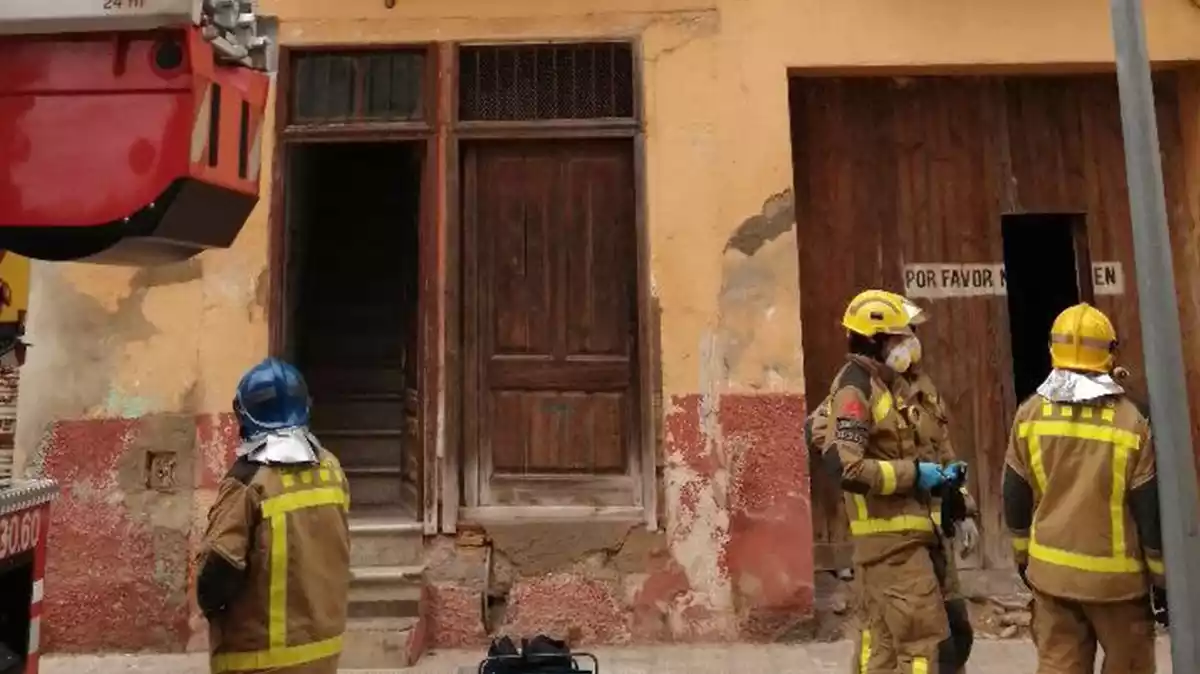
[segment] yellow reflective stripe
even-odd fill
[[[895,468],[889,461],[879,461],[879,465],[882,475],[881,495],[890,495],[895,493],[897,485],[897,478]]]
[[[890,518],[881,518],[851,521],[850,524],[851,534],[857,536],[910,531],[933,532],[934,528],[932,519],[928,517],[909,515],[903,515]]]
[[[298,666],[311,662],[333,657],[341,653],[343,645],[342,635],[332,638],[307,644],[263,651],[242,653],[225,653],[214,655],[211,661],[212,674],[221,674],[225,672],[232,672],[262,670],[273,670]]]
[[[1094,415],[1093,408],[1089,406],[1085,406],[1080,408],[1080,417],[1083,419],[1091,419]]]
[[[309,489],[284,494],[264,500],[261,506],[262,516],[270,522],[271,532],[270,565],[268,589],[269,611],[268,621],[269,653],[286,649],[287,638],[288,558],[287,514],[293,511],[321,506],[336,505],[346,506],[348,499],[344,490],[338,487]],[[301,475],[308,475],[311,481],[313,471],[306,471]]]
[[[942,518],[940,509],[936,509],[931,512],[931,518],[935,525],[940,526]]]
[[[891,410],[893,405],[893,399],[890,393],[885,391],[877,400],[872,409],[873,418],[876,423],[881,422]]]
[[[1143,565],[1140,560],[1131,558],[1101,557],[1094,556],[1051,548],[1038,543],[1035,536],[1030,540],[1028,552],[1031,558],[1052,564],[1080,570],[1101,573],[1134,573],[1143,571]]]
[[[267,518],[297,510],[326,505],[346,505],[347,497],[343,489],[336,487],[325,487],[305,490],[281,495],[267,499],[261,505],[263,515]]]
[[[1034,475],[1035,482],[1039,492],[1044,493],[1047,482],[1040,444],[1040,437],[1036,435],[1031,435],[1027,441],[1029,452],[1030,466]]]
[[[1012,537],[1012,546],[1015,551],[1021,552],[1028,551],[1030,546],[1030,539],[1027,537]]]
[[[1020,437],[1031,437],[1041,436],[1064,437],[1127,445],[1136,450],[1140,449],[1141,438],[1133,432],[1113,427],[1069,421],[1051,421],[1039,420],[1020,423],[1018,429]],[[1113,410],[1103,410],[1102,415]]]
[[[286,647],[287,637],[287,592],[288,558],[287,513],[280,513],[270,517],[271,529],[270,568],[269,577],[269,614],[268,625],[269,645],[271,650]]]
[[[871,634],[870,630],[862,630],[861,637],[861,646],[859,656],[859,674],[868,674],[868,664],[870,659],[871,649]]]
[[[861,520],[867,520],[869,516],[866,500],[864,496],[858,494],[854,494],[853,499],[855,506],[857,517],[854,519]]]
[[[1122,559],[1126,557],[1126,546],[1124,522],[1125,516],[1126,472],[1130,456],[1130,448],[1122,444],[1118,444],[1115,448],[1113,456],[1112,475],[1112,488],[1109,501],[1114,558]]]
[[[1165,575],[1165,566],[1163,562],[1157,559],[1147,558],[1146,563],[1147,567],[1151,573],[1158,575]]]
[[[928,674],[928,662],[926,658],[922,657],[914,657],[912,661],[912,674]]]
[[[1126,475],[1131,453],[1140,449],[1142,440],[1137,434],[1122,429],[1094,424],[1045,420],[1020,423],[1018,433],[1027,439],[1030,455],[1030,463],[1040,488],[1044,492],[1046,481],[1040,446],[1040,436],[1065,437],[1113,444],[1112,484],[1109,501],[1113,553],[1111,557],[1104,558],[1048,548],[1032,542],[1030,548],[1030,557],[1051,563],[1083,570],[1113,573],[1139,571],[1142,567],[1141,561],[1127,557],[1124,522],[1125,514]],[[1101,411],[1102,420],[1110,422],[1115,418],[1115,410],[1107,408]]]

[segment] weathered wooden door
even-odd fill
[[[466,147],[464,171],[464,458],[467,505],[638,505],[638,394],[636,364],[636,251],[632,149],[628,141],[493,141]]]

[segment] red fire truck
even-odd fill
[[[254,0],[0,0],[0,367],[16,367],[24,360],[23,325],[29,290],[27,259],[150,266],[184,260],[203,250],[231,246],[259,197],[263,125],[273,57],[271,21],[257,15]],[[49,509],[58,485],[46,480],[13,475],[0,460],[0,674],[36,674]]]

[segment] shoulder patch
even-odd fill
[[[247,486],[251,483],[260,467],[260,465],[249,461],[244,458],[238,458],[227,472],[226,477],[234,479]]]
[[[871,384],[871,374],[866,368],[859,364],[852,361],[845,366],[836,378],[833,390],[835,391],[847,387],[851,387],[860,391],[865,399],[870,400],[872,387]]]

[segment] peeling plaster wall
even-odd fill
[[[260,11],[281,17],[279,36],[285,44],[399,43],[457,39],[636,38],[643,58],[650,272],[661,335],[665,533],[607,528],[586,545],[571,530],[486,531],[508,602],[497,629],[553,630],[588,641],[775,638],[794,633],[812,607],[812,568],[806,458],[798,445],[804,405],[786,79],[789,68],[1107,63],[1112,56],[1106,7],[1084,0],[973,3],[927,0],[902,5],[863,0],[587,0],[564,4],[537,0],[410,0],[388,10],[380,0],[264,0]],[[83,650],[141,647],[168,650],[197,647],[201,622],[187,602],[190,573],[185,562],[234,441],[227,405],[238,374],[266,352],[267,192],[234,247],[166,268],[138,269],[39,264],[34,269],[29,329],[31,349],[19,401],[18,462],[63,481],[64,493],[55,507],[48,584],[48,648]],[[487,550],[446,539],[431,542],[430,613],[432,638],[443,645],[481,640]],[[1175,0],[1146,0],[1149,45],[1158,60],[1194,60],[1200,56],[1200,10]],[[174,452],[175,483],[170,492],[152,492],[145,485],[145,459],[148,451]]]

